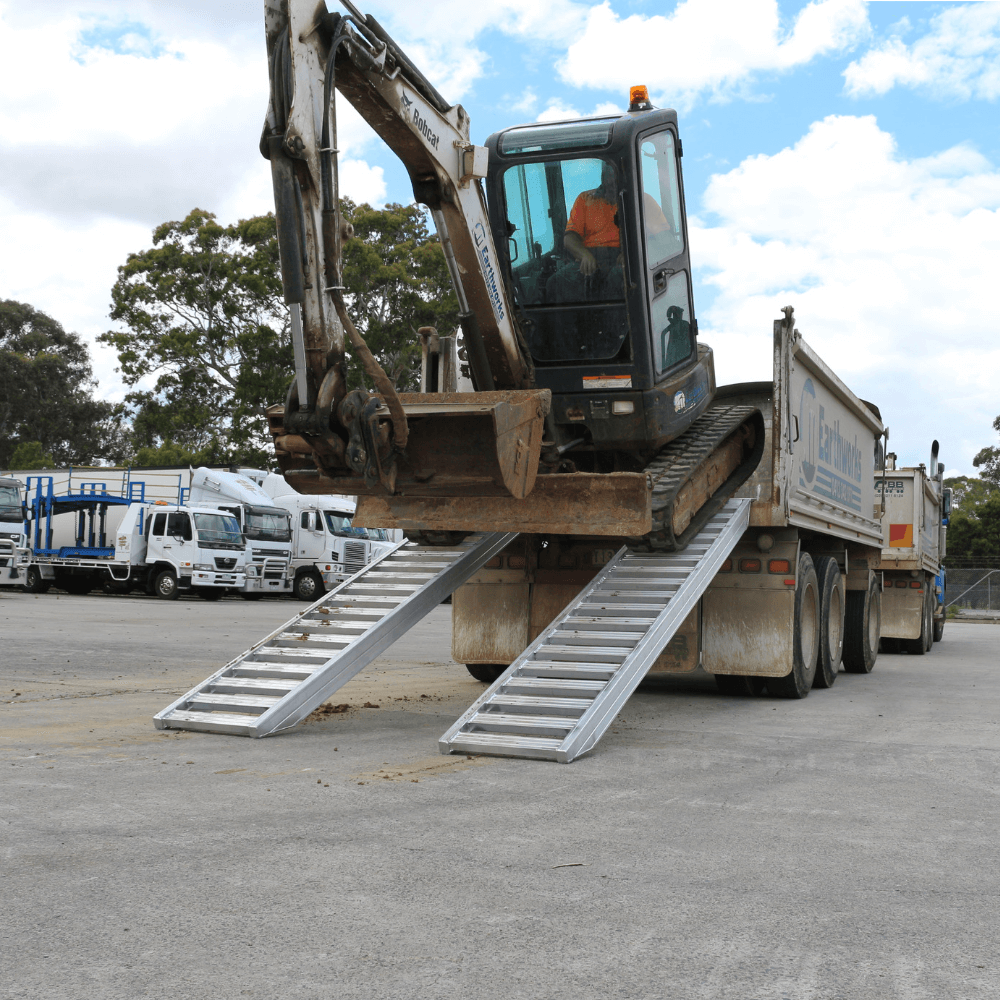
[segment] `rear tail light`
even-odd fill
[[[496,556],[491,559],[484,564],[484,568],[489,569],[495,569],[500,568],[502,564],[502,560],[500,556]]]
[[[526,558],[523,556],[508,556],[507,563],[508,567],[512,569],[523,569],[526,565]]]
[[[905,589],[907,585],[906,580],[898,580],[894,583],[896,588]]]
[[[756,573],[761,571],[761,560],[757,558],[742,558],[739,563],[739,571],[742,573]]]
[[[791,569],[789,560],[781,559],[773,559],[768,561],[768,572],[772,574],[787,574],[791,572]]]
[[[921,589],[923,584],[919,581],[911,581],[909,585],[911,589]]]
[[[723,563],[720,568],[719,572],[728,573],[732,571],[733,567],[733,561],[731,558],[727,558]]]

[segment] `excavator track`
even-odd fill
[[[753,406],[718,403],[708,408],[683,435],[666,445],[643,470],[652,480],[652,530],[643,536],[626,539],[629,549],[634,552],[665,552],[683,549],[709,519],[714,516],[753,472],[761,458],[765,438],[763,418],[759,410]]]

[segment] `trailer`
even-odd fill
[[[101,489],[103,483],[80,483],[75,493],[56,494],[51,476],[29,477],[25,524],[30,549],[23,585],[28,592],[44,593],[54,585],[70,594],[83,595],[99,587],[110,593],[126,593],[139,588],[164,599],[174,599],[187,590],[211,600],[244,587],[247,544],[234,517],[216,508],[172,505],[164,501],[146,502],[143,483],[132,483],[126,496],[117,496]]]
[[[884,653],[907,652],[912,655],[923,655],[931,650],[933,643],[942,640],[945,622],[943,560],[946,553],[946,537],[953,491],[943,486],[944,465],[938,462],[939,444],[934,440],[931,450],[930,465],[896,468],[896,454],[888,454],[885,472],[876,479],[876,489],[884,496],[886,536],[878,568],[883,581],[881,647]]]

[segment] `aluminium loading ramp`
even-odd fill
[[[567,763],[594,747],[695,605],[748,526],[750,499],[729,500],[681,552],[633,554],[622,548],[586,588],[438,741],[441,753],[462,752],[546,759]]]
[[[412,627],[515,538],[518,533],[473,534],[454,546],[427,546],[404,541],[359,571],[155,716],[154,726],[260,737],[274,734],[296,725]]]

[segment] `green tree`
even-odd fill
[[[283,401],[294,371],[287,313],[283,302],[274,216],[255,217],[223,228],[211,213],[196,208],[183,221],[164,223],[154,231],[152,249],[129,255],[112,290],[112,318],[123,326],[98,338],[116,349],[124,382],[132,388],[154,378],[152,389],[136,388],[126,397],[132,416],[131,444],[133,461],[177,455],[193,455],[206,462],[267,462],[271,456],[265,414],[267,406]],[[345,245],[344,282],[354,321],[376,357],[401,390],[418,387],[421,325],[455,325],[458,309],[439,242],[429,233],[424,213],[415,206],[388,205],[383,211],[343,200],[344,215],[355,227],[355,237]],[[360,366],[347,356],[349,387],[366,385]]]
[[[38,454],[47,456],[54,465],[84,464],[114,456],[121,447],[120,410],[111,404],[93,398],[94,382],[88,348],[77,334],[66,331],[58,321],[27,304],[5,299],[0,302],[0,467],[15,467],[13,457],[21,445],[38,445]]]
[[[45,452],[40,442],[36,441],[24,441],[17,445],[9,461],[10,469],[25,470],[50,469],[55,466],[55,461],[51,453]]]
[[[164,223],[153,232],[153,248],[129,255],[112,290],[111,318],[125,326],[98,338],[117,349],[122,377],[129,387],[154,377],[152,390],[136,390],[126,398],[133,411],[133,446],[136,451],[171,446],[171,453],[207,454],[218,461],[262,461],[268,449],[265,408],[283,398],[292,363],[287,313],[283,305],[273,216],[256,217],[223,227],[211,213],[195,208],[184,220]]]
[[[345,243],[343,278],[352,319],[379,363],[400,391],[416,391],[419,387],[421,349],[418,329],[422,326],[435,326],[443,333],[452,331],[458,323],[458,305],[440,242],[428,229],[426,214],[416,205],[387,204],[384,209],[376,209],[367,204],[356,205],[347,198],[341,202],[344,218],[353,225],[355,237]],[[348,355],[348,386],[372,388],[358,363]]]
[[[973,460],[974,467],[982,469],[981,478],[996,487],[1000,487],[1000,447],[994,446],[987,446],[979,451]],[[992,427],[1000,433],[1000,415],[998,415],[993,422]]]

